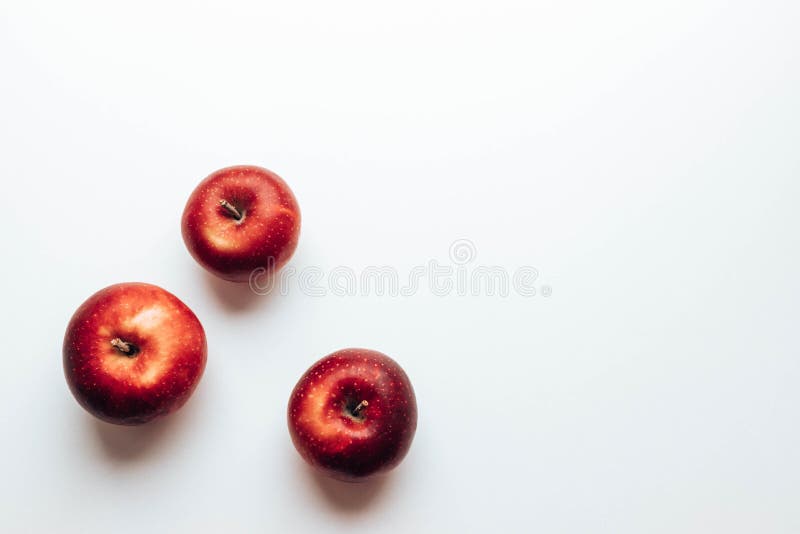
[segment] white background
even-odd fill
[[[799,186],[800,3],[789,1],[350,2],[5,2],[0,5],[0,176],[3,191],[0,392],[0,529],[4,532],[342,532],[787,533],[800,531],[800,466],[798,324],[800,319]],[[285,295],[259,297],[205,275],[185,251],[178,226],[185,200],[199,180],[217,168],[242,163],[266,165],[289,181],[303,210],[303,228],[294,268],[391,265],[402,275],[432,259],[446,265],[451,242],[466,237],[478,248],[472,265],[535,266],[553,296],[435,296],[426,287],[410,297],[311,297],[294,287]],[[206,374],[188,406],[162,422],[135,430],[98,423],[79,407],[65,387],[60,346],[68,319],[85,297],[108,284],[136,280],[159,284],[182,298],[205,323],[210,349]],[[418,433],[406,462],[382,481],[349,487],[309,473],[289,442],[285,405],[296,381],[313,360],[347,345],[378,349],[398,359],[413,380],[420,410]]]

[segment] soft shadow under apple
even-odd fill
[[[386,489],[389,477],[385,476],[377,476],[362,482],[343,482],[322,474],[309,468],[308,470],[315,483],[314,485],[330,505],[340,511],[347,513],[355,513],[368,508],[375,502]]]
[[[200,403],[195,402],[199,399],[190,399],[187,404],[175,412],[145,424],[134,426],[126,426],[107,423],[93,417],[87,417],[108,460],[116,464],[130,464],[156,457],[164,451],[169,449],[195,418],[195,411]]]
[[[265,295],[260,294],[252,290],[248,283],[243,283],[229,282],[207,272],[203,270],[202,274],[206,286],[210,288],[216,299],[225,310],[235,313],[246,311],[253,308],[257,303],[269,301],[277,291],[273,291]]]
[[[169,419],[162,420],[139,426],[126,426],[116,425],[93,419],[92,424],[104,451],[109,459],[114,462],[129,462],[144,458],[157,449],[164,440],[166,435],[173,424]]]

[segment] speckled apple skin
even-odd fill
[[[182,236],[191,256],[208,271],[224,279],[235,282],[247,282],[254,271],[264,268],[271,273],[281,268],[292,256],[298,243],[301,219],[299,207],[291,189],[278,175],[266,169],[254,166],[233,166],[216,171],[202,181],[190,196],[182,216]],[[243,213],[243,218],[238,222],[220,203],[224,199]]]
[[[415,395],[407,375],[397,363],[386,355],[372,350],[351,348],[334,352],[315,363],[302,377],[292,392],[288,407],[288,426],[293,443],[300,454],[308,463],[328,475],[343,481],[359,481],[394,468],[406,456],[414,436],[417,424],[417,411]],[[349,415],[345,407],[367,401],[369,405],[360,412],[363,421]]]
[[[141,283],[123,283],[110,286],[95,293],[78,308],[68,324],[63,345],[63,365],[67,382],[77,401],[89,412],[104,421],[122,425],[142,424],[178,409],[186,402],[196,387],[204,371],[207,355],[206,337],[202,325],[192,311],[174,295],[157,286]],[[110,344],[115,337],[138,346],[139,351],[133,358],[123,354]]]

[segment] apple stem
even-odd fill
[[[361,410],[369,405],[368,401],[364,400],[362,400],[353,410],[353,415],[358,415]]]
[[[113,338],[110,343],[118,350],[126,355],[133,356],[134,349],[131,344],[124,341],[119,338]]]
[[[242,214],[238,210],[238,209],[224,199],[219,200],[219,204],[229,212],[237,221],[242,219]]]

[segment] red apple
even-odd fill
[[[254,271],[262,269],[269,274],[281,268],[291,257],[297,245],[300,228],[300,211],[295,197],[285,182],[271,171],[256,166],[235,166],[216,171],[202,181],[192,193],[185,207],[182,219],[182,235],[189,252],[208,271],[226,280],[237,282],[247,282]]]
[[[416,400],[412,386],[406,374],[394,360],[377,351],[351,348],[334,352],[315,363],[302,377],[293,390],[288,407],[288,422],[291,438],[300,455],[310,464],[324,473],[344,481],[358,481],[393,468],[404,458],[408,451],[415,433],[417,422]]]
[[[68,385],[78,402],[90,413],[107,422],[124,425],[138,425],[167,414],[179,408],[187,401],[200,379],[206,363],[207,348],[204,330],[194,313],[174,295],[157,286],[141,283],[123,283],[110,286],[95,293],[79,307],[69,322],[63,343],[63,365]]]

